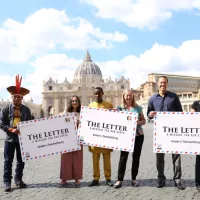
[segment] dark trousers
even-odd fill
[[[20,147],[19,143],[14,143],[6,142],[5,140],[4,153],[4,174],[3,179],[4,177],[4,183],[9,182],[7,183],[11,183],[12,175],[12,165],[14,157],[15,149],[16,151],[17,164],[16,167],[14,180],[17,181],[22,180],[24,166],[24,162],[22,162],[21,151],[20,152]]]
[[[173,168],[174,173],[173,180],[176,181],[177,179],[180,180],[182,175],[181,162],[181,158],[180,154],[172,154],[172,158]],[[164,167],[165,163],[164,158],[165,154],[163,153],[158,153],[156,154],[157,158],[156,162],[158,173],[158,179],[161,180],[165,180],[166,178],[164,174]]]
[[[135,141],[134,152],[132,154],[132,171],[131,169],[132,176],[132,180],[135,180],[138,173],[141,152],[144,139],[144,135],[140,135],[135,137]],[[123,181],[126,168],[127,159],[128,159],[129,152],[123,151],[121,151],[119,163],[118,170],[118,181]]]
[[[200,184],[200,155],[198,155],[196,156],[196,160],[195,173],[195,182],[199,184]]]

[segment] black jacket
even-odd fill
[[[12,104],[10,104],[6,106],[1,110],[0,117],[0,127],[5,133],[6,131],[7,136],[6,137],[6,141],[9,142],[13,143],[18,142],[18,135],[10,132],[9,133],[8,129],[13,127],[13,119],[14,105]],[[29,108],[24,105],[21,105],[20,108],[20,117],[21,121],[26,121],[31,120],[31,113]]]

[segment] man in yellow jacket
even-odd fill
[[[111,166],[110,155],[112,151],[112,149],[101,148],[99,147],[89,146],[89,150],[92,154],[93,158],[93,175],[94,179],[88,184],[90,187],[99,185],[100,174],[100,170],[99,165],[100,158],[101,152],[103,156],[104,168],[104,172],[106,180],[106,185],[110,186],[114,186],[113,185],[111,181]],[[97,86],[94,90],[95,101],[89,104],[89,107],[96,108],[112,109],[113,107],[112,103],[108,102],[109,101],[104,101],[102,97],[104,93],[102,88],[98,87]]]

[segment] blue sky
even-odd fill
[[[190,0],[178,0],[176,6],[172,0],[165,1],[163,0],[140,0],[136,1],[130,0],[123,0],[123,5],[121,0],[104,0],[100,1],[96,0],[61,0],[57,1],[51,0],[43,0],[27,1],[23,0],[15,1],[8,0],[6,1],[0,0],[0,76],[1,80],[0,87],[0,98],[7,98],[6,86],[14,83],[14,76],[19,73],[23,76],[23,86],[30,87],[31,93],[27,98],[33,97],[36,103],[41,103],[41,89],[43,80],[47,80],[50,76],[60,81],[64,80],[65,75],[69,80],[72,80],[75,69],[82,61],[88,48],[93,60],[97,63],[101,69],[104,77],[110,77],[115,78],[123,75],[131,80],[131,85],[134,89],[147,80],[147,75],[152,72],[167,73],[185,74],[189,75],[200,76],[200,56],[198,52],[200,52],[200,1]]]

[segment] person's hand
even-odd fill
[[[18,129],[14,128],[9,128],[8,131],[15,134],[20,134],[20,131]]]
[[[156,114],[156,112],[155,111],[151,111],[149,114],[149,117],[153,118]]]

